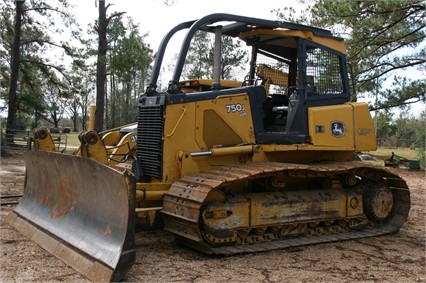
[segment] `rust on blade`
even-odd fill
[[[122,279],[125,273],[133,264],[135,259],[134,236],[135,186],[133,179],[128,172],[120,172],[95,161],[82,157],[51,152],[38,151],[34,150],[27,153],[25,157],[26,169],[26,183],[23,196],[18,206],[8,217],[8,223],[24,235],[30,238],[35,242],[92,281],[117,281]]]
[[[50,165],[46,166],[46,170],[50,170],[54,169],[58,171],[48,171],[40,172],[40,161],[26,158],[27,170],[38,170],[30,175],[37,175],[37,180],[31,179],[35,184],[26,187],[26,194],[37,194],[37,201],[42,205],[44,205],[50,209],[50,214],[51,218],[56,218],[66,216],[74,207],[79,197],[78,185],[75,178],[70,178],[68,173],[62,171],[66,168],[59,168],[57,165],[56,168],[49,168]],[[42,186],[45,188],[40,190],[38,186]],[[51,161],[45,161],[49,163]]]

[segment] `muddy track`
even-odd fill
[[[209,256],[176,244],[172,235],[165,231],[142,232],[136,235],[137,258],[134,266],[127,275],[126,280],[130,282],[312,282],[349,282],[426,282],[425,239],[426,232],[425,223],[425,173],[398,169],[391,169],[393,173],[405,179],[411,191],[411,208],[408,220],[397,233],[377,237],[321,244],[256,253],[228,256]],[[18,233],[3,221],[5,217],[15,206],[1,206],[0,219],[0,282],[89,282],[70,268]],[[1,194],[22,194],[24,173],[23,161],[18,158],[1,158],[0,185]]]
[[[316,166],[298,165],[287,163],[258,162],[231,166],[221,166],[206,172],[192,173],[177,181],[173,184],[164,199],[164,206],[162,211],[166,225],[166,229],[176,235],[179,242],[209,254],[230,255],[251,252],[261,252],[307,245],[369,237],[393,233],[399,230],[406,221],[410,207],[410,195],[406,183],[396,175],[376,167],[368,167],[364,164],[355,162],[343,163],[327,163]],[[279,238],[278,233],[269,233],[269,239],[267,235],[261,236],[262,240],[251,244],[227,244],[215,247],[208,244],[203,238],[199,225],[202,208],[210,193],[235,182],[243,182],[248,179],[254,179],[277,174],[284,172],[286,175],[301,176],[305,179],[317,177],[330,177],[339,174],[355,175],[372,182],[384,180],[395,196],[394,210],[385,223],[365,229],[357,229],[336,233],[327,227],[327,232],[316,233],[312,228],[314,235],[291,238]]]

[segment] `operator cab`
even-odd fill
[[[252,118],[254,135],[256,144],[287,144],[310,143],[308,107],[337,105],[347,103],[350,97],[344,43],[342,38],[334,36],[327,30],[286,22],[257,19],[225,14],[212,14],[196,21],[183,23],[175,27],[165,36],[159,49],[147,91],[141,98],[139,107],[145,107],[147,103],[154,103],[152,96],[158,95],[156,89],[163,55],[169,39],[178,31],[188,29],[175,65],[174,72],[164,96],[164,104],[186,103],[213,100],[219,97],[237,95],[244,93],[248,94]],[[198,31],[215,34],[215,49],[213,57],[212,85],[190,93],[184,91],[186,87],[179,83],[186,61],[191,42]],[[244,41],[251,50],[249,64],[245,70],[248,74],[241,86],[224,87],[220,81],[222,79],[221,68],[222,55],[220,47],[225,36]]]
[[[342,39],[332,36],[330,32],[319,29],[311,31],[303,31],[280,29],[256,29],[240,34],[239,37],[252,47],[251,69],[245,81],[250,85],[262,84],[265,88],[266,96],[262,104],[264,115],[261,124],[257,122],[256,139],[259,143],[290,143],[309,142],[308,134],[308,118],[307,111],[308,107],[342,104],[349,101],[349,82],[346,74],[345,47]]]

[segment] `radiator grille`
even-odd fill
[[[161,179],[162,178],[163,160],[163,138],[164,120],[165,98],[164,96],[156,96],[152,97],[144,97],[140,99],[139,109],[138,126],[137,154],[141,167],[143,175],[154,177]]]

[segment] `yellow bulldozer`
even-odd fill
[[[135,262],[135,227],[166,229],[173,234],[177,242],[208,254],[231,255],[381,235],[398,231],[406,221],[410,210],[410,193],[405,181],[387,170],[352,160],[355,152],[376,150],[376,140],[373,122],[366,103],[350,102],[350,86],[344,41],[327,30],[288,22],[261,19],[229,14],[211,14],[197,20],[179,24],[166,34],[158,50],[147,90],[139,97],[137,122],[130,131],[120,136],[120,131],[113,131],[108,134],[86,131],[80,134],[81,147],[73,154],[56,153],[49,145],[49,132],[42,129],[34,133],[35,148],[26,154],[26,184],[22,200],[13,212],[8,215],[8,223],[92,281],[119,281]],[[215,40],[213,75],[209,87],[200,87],[201,82],[181,81],[181,75],[193,34],[201,31],[211,33]],[[243,41],[250,50],[250,59],[241,83],[225,83],[221,78],[221,44],[224,37]],[[157,91],[157,84],[166,48],[171,37],[181,30],[187,30],[167,91]]]

